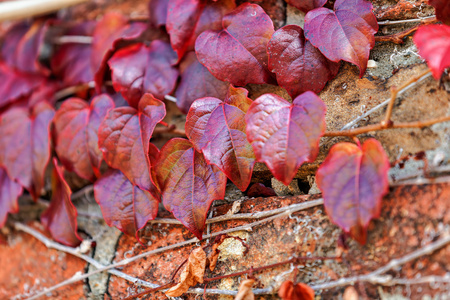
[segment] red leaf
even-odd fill
[[[2,134],[0,137],[0,164],[5,167],[10,177],[19,183],[28,190],[35,200],[38,198],[44,185],[44,172],[50,158],[49,126],[54,114],[54,109],[47,102],[43,101],[38,103],[31,109],[20,107],[15,107],[8,110],[0,116],[0,131]]]
[[[100,179],[95,182],[94,187],[95,198],[101,208],[104,219],[109,226],[115,226],[121,231],[129,235],[138,237],[138,231],[144,227],[148,221],[153,219],[157,216],[159,200],[151,192],[141,189],[137,186],[131,183],[121,171],[110,169]]]
[[[268,45],[269,63],[269,69],[276,74],[277,78],[278,84],[286,89],[289,94],[294,98],[298,95],[309,90],[318,93],[324,88],[327,82],[336,76],[339,70],[339,63],[331,62],[316,48],[307,40],[305,39],[302,28],[296,25],[288,25],[276,31],[273,35]]]
[[[58,47],[58,48],[51,58],[51,67],[55,75],[61,77],[64,83],[69,86],[92,81],[94,78],[94,74],[91,62],[92,48],[92,44],[72,43],[64,43]],[[86,22],[77,25],[70,29],[64,34],[67,36],[92,36],[95,24],[94,22]]]
[[[248,190],[246,194],[249,197],[270,197],[277,196],[277,195],[273,189],[269,187],[266,187],[264,184],[260,183],[254,183]]]
[[[168,10],[168,4],[169,0],[150,0],[148,4],[149,14],[149,22],[151,26],[156,27],[160,27],[166,25],[167,16]]]
[[[19,210],[18,201],[18,197],[22,194],[23,190],[21,185],[13,181],[8,175],[5,169],[0,166],[0,187],[1,185],[0,194],[0,228],[4,226],[6,222],[8,213],[17,213]]]
[[[372,4],[365,0],[337,0],[334,5],[334,11],[326,8],[319,8],[308,12],[305,18],[305,24],[304,28],[306,38],[326,56],[330,60],[336,62],[343,60],[357,65],[360,71],[360,78],[366,70],[370,49],[374,48],[375,42],[374,34],[378,31],[378,25],[377,20],[372,11]]]
[[[93,181],[100,176],[100,168],[102,157],[102,153],[98,146],[98,130],[101,122],[105,117],[108,111],[114,107],[114,102],[109,96],[103,94],[94,98],[89,106],[84,100],[76,98],[71,98],[63,102],[60,108],[56,113],[54,120],[56,143],[55,151],[63,164],[69,171],[73,171],[83,178]]]
[[[311,10],[324,6],[326,4],[327,0],[286,0],[287,3],[297,8],[306,13]]]
[[[110,110],[106,117],[100,125],[98,134],[99,138],[99,146],[103,154],[105,161],[113,168],[121,170],[130,181],[134,184],[145,190],[150,190],[152,186],[149,170],[150,164],[148,155],[150,138],[155,127],[165,116],[165,108],[164,103],[156,99],[149,94],[145,94],[140,101],[137,109],[130,107],[120,107]]]
[[[388,158],[381,145],[377,140],[370,138],[362,146],[349,143],[340,143],[333,146],[330,151],[326,159],[320,167],[316,175],[317,184],[323,193],[325,209],[331,220],[361,244],[365,244],[367,236],[366,230],[371,219],[379,217],[381,206],[381,199],[388,191],[388,177],[389,163]]]
[[[450,66],[450,26],[433,24],[431,25],[420,27],[415,34],[413,39],[419,51],[419,53],[427,62],[432,72],[433,76],[437,79],[439,79],[446,68]]]
[[[119,13],[111,12],[103,16],[102,20],[99,21],[94,29],[91,58],[92,68],[94,71],[94,75],[97,91],[100,92],[100,87],[103,81],[105,70],[107,66],[106,63],[121,42],[132,40],[138,38],[143,33],[146,28],[146,24],[137,22],[129,23],[129,20]]]
[[[42,20],[38,20],[29,25],[25,23],[20,23],[12,27],[5,35],[2,46],[2,58],[12,67],[23,72],[35,73],[39,73],[46,76],[50,74],[49,70],[39,62],[39,57],[41,53],[44,42],[44,38],[49,26],[48,23]]]
[[[205,227],[206,215],[212,202],[217,199],[223,199],[225,193],[226,181],[226,177],[219,169],[212,165],[208,165],[202,154],[196,151],[188,140],[179,138],[174,138],[165,144],[161,150],[157,163],[154,167],[164,206],[168,211],[172,212],[177,219],[198,238],[202,239],[202,233]]]
[[[13,102],[19,98],[23,96],[29,95],[34,89],[43,84],[46,78],[39,75],[24,73],[15,70],[10,67],[6,64],[0,61],[0,94],[2,95],[0,98],[0,108],[1,108]]]
[[[225,97],[228,91],[229,83],[216,79],[208,70],[208,69],[198,62],[195,52],[189,52],[186,56],[180,66],[181,77],[181,81],[175,93],[177,100],[177,105],[183,113],[187,113],[193,102],[197,99],[209,96],[221,99]]]
[[[307,285],[302,283],[298,283],[294,285],[295,284],[291,281],[285,281],[280,287],[278,293],[281,299],[286,300],[314,300],[314,298],[315,294],[313,289]]]
[[[233,10],[236,6],[234,0],[222,0],[217,2],[205,0],[169,0],[168,7],[167,22],[166,26],[170,37],[172,47],[177,52],[179,62],[187,51],[193,50],[197,38],[204,30],[218,30],[222,28],[222,20],[223,16]]]
[[[268,56],[266,50],[267,45],[274,31],[272,20],[270,18],[261,7],[255,4],[244,3],[232,12],[224,16],[223,21],[223,30],[219,31],[207,31],[202,33],[198,38],[196,42],[195,48],[199,61],[217,78],[223,81],[228,81],[237,86],[244,86],[249,83],[254,83],[259,84],[272,82],[271,75],[267,68],[268,60]]]
[[[255,100],[246,115],[247,129],[247,137],[252,146],[256,156],[257,161],[264,162],[268,167],[277,179],[287,185],[291,182],[296,173],[298,168],[305,162],[311,162],[315,160],[319,150],[319,140],[326,128],[325,119],[326,107],[320,98],[312,92],[305,92],[294,99],[292,104],[277,95],[271,94],[266,94],[261,96]]]
[[[429,4],[433,6],[435,8],[436,14],[437,19],[448,25],[450,25],[450,2],[447,0],[428,0]]]
[[[186,120],[186,135],[193,144],[196,150],[203,153],[208,163],[216,165],[240,190],[245,191],[250,183],[253,168],[255,161],[255,157],[250,144],[247,140],[245,130],[246,130],[245,115],[248,109],[252,103],[251,99],[247,98],[248,91],[242,88],[235,88],[230,86],[229,92],[223,102],[217,98],[207,97],[196,100],[189,111]]]
[[[81,239],[77,232],[77,211],[70,198],[72,193],[63,176],[63,169],[57,165],[56,157],[53,159],[52,184],[52,196],[50,205],[46,211],[41,216],[41,222],[51,234],[55,240],[63,244],[74,247],[80,245]]]
[[[154,40],[148,47],[143,44],[138,44],[127,47],[120,50],[114,54],[108,63],[112,71],[112,76],[113,86],[116,91],[121,93],[131,106],[136,107],[143,94],[150,93],[155,97],[161,100],[173,91],[179,74],[177,69],[171,66],[176,62],[177,58],[176,54],[168,43],[158,40]]]

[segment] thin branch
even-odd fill
[[[73,35],[69,35],[67,36],[62,36],[58,37],[53,40],[53,43],[58,45],[70,43],[81,44],[92,44],[93,38],[92,36],[81,36]]]
[[[186,133],[182,130],[176,128],[166,127],[162,127],[158,128],[155,128],[153,132],[153,134],[169,134],[186,137]]]
[[[9,1],[0,3],[0,21],[23,19],[43,15],[57,11],[63,8],[75,5],[80,3],[87,2],[87,0],[19,0],[15,1]]]
[[[82,280],[90,276],[104,271],[105,266],[89,256],[82,254],[80,249],[67,246],[58,243],[51,240],[36,230],[26,225],[16,222],[15,221],[14,226],[15,230],[19,230],[31,235],[43,243],[48,249],[53,249],[67,253],[77,257],[83,260],[97,268],[95,271],[81,275],[72,277],[70,280],[66,280],[66,284],[59,283],[57,288]],[[126,274],[115,269],[108,269],[108,273],[115,275],[124,279],[144,286],[151,287],[156,287],[157,285],[135,278]],[[28,299],[35,299],[40,296],[44,295],[50,291],[54,290],[56,288],[50,287]]]
[[[390,129],[409,128],[421,128],[430,126],[434,124],[450,121],[450,116],[445,116],[438,118],[432,119],[425,121],[421,121],[401,123],[394,123],[386,125],[382,124],[375,124],[353,129],[341,131],[329,131],[325,132],[323,136],[328,137],[344,136],[348,136],[352,137],[360,134],[367,133],[373,131],[381,131]]]
[[[384,107],[390,102],[390,98],[388,99],[369,110],[365,113],[359,116],[345,125],[340,129],[342,131],[351,128],[358,123],[358,122]],[[400,96],[408,90],[416,86],[428,78],[432,76],[431,73],[428,73],[419,78],[418,80],[410,84],[404,88],[398,91],[397,97],[398,96]]]
[[[434,18],[428,18],[430,19],[425,19],[421,21],[421,24],[417,24],[417,25],[400,32],[391,35],[381,36],[375,36],[375,41],[378,42],[392,42],[398,44],[402,44],[403,42],[403,38],[404,38],[409,35],[416,31],[420,26],[428,24],[436,23],[438,19]]]
[[[427,70],[412,78],[403,84],[399,88],[395,87],[391,87],[391,96],[386,112],[385,118],[384,120],[385,124],[389,124],[391,122],[391,118],[394,104],[397,97],[399,93],[399,91],[404,89],[411,84],[416,82],[425,75],[431,73],[431,69],[427,69]]]
[[[397,20],[392,20],[380,21],[379,20],[378,25],[391,25],[409,23],[413,23],[427,21],[425,20],[436,18],[435,14],[431,16],[420,18],[415,19]]]
[[[93,81],[74,86],[71,86],[63,89],[59,91],[54,94],[54,99],[55,101],[59,101],[70,96],[75,94],[78,92],[93,88],[95,87],[95,83],[96,82]]]
[[[390,181],[389,185],[392,187],[406,185],[416,185],[431,184],[446,183],[450,183],[450,176],[439,176],[441,177],[431,178],[427,178],[419,177],[397,181]]]
[[[177,102],[177,99],[174,97],[170,95],[165,95],[164,98],[166,100],[171,101],[175,103]]]
[[[335,281],[312,285],[309,286],[315,290],[331,289],[332,288],[344,286],[351,285],[357,282],[369,282],[373,284],[390,285],[390,279],[386,280],[386,277],[381,277],[379,276],[389,271],[397,268],[407,263],[417,259],[423,256],[431,254],[436,251],[442,248],[450,243],[450,234],[446,233],[443,238],[441,238],[437,241],[429,244],[400,258],[396,259],[392,259],[389,263],[368,274],[339,279]]]
[[[203,236],[203,239],[213,238],[219,235],[230,233],[238,231],[249,231],[254,227],[273,220],[281,217],[288,216],[292,213],[318,206],[323,204],[323,199],[318,199],[316,200],[309,201],[302,203],[297,204],[294,206],[292,205],[282,212],[277,214],[255,222],[243,225],[217,232],[206,235]],[[125,265],[142,258],[157,254],[162,252],[183,246],[194,243],[199,242],[198,238],[194,238],[175,244],[145,252],[130,258],[123,259],[122,261],[118,262],[107,267],[108,268],[113,268]]]
[[[91,193],[93,193],[93,189],[94,189],[92,184],[84,187],[78,191],[72,194],[71,199],[72,201],[76,201],[83,198],[88,198],[87,196]]]
[[[39,297],[36,295],[43,295],[53,290],[86,278],[97,273],[105,271],[122,278],[128,281],[152,288],[157,288],[158,285],[147,282],[128,275],[115,269],[117,267],[126,265],[139,259],[180,247],[195,243],[199,241],[196,237],[192,239],[175,244],[149,251],[123,260],[116,263],[105,266],[94,259],[81,253],[79,249],[66,246],[53,241],[48,238],[39,232],[28,226],[16,222],[14,225],[15,229],[23,231],[33,236],[44,244],[47,248],[51,248],[68,253],[80,258],[93,265],[98,270],[78,276],[75,276],[65,281],[58,284],[56,288],[52,287],[46,289],[32,297]],[[223,234],[245,230],[250,230],[254,227],[277,218],[290,215],[292,213],[314,207],[323,204],[323,199],[314,200],[287,207],[287,209],[280,213],[259,221],[229,229],[217,232],[204,236],[203,239],[208,239]]]
[[[257,219],[268,217],[290,210],[295,212],[300,210],[304,210],[313,207],[318,206],[323,204],[323,199],[318,199],[301,203],[293,204],[289,206],[271,210],[249,213],[245,213],[235,214],[231,215],[227,214],[216,217],[211,218],[206,220],[206,224],[210,224],[215,223],[232,220]],[[149,223],[174,224],[181,225],[183,224],[175,219],[163,218],[157,218],[148,222]]]
[[[309,286],[315,290],[324,290],[343,286],[352,285],[358,282],[369,282],[373,284],[378,284],[386,286],[415,284],[426,283],[449,282],[450,278],[448,274],[442,277],[430,276],[414,279],[403,279],[393,278],[389,275],[383,275],[384,273],[417,259],[423,256],[431,254],[449,244],[450,244],[450,235],[446,235],[446,236],[435,242],[425,246],[398,259],[394,259],[384,266],[368,274],[339,279],[335,281],[315,284],[313,283],[308,283]],[[206,289],[196,288],[188,290],[188,293],[202,294],[204,293],[213,294],[236,295],[237,291],[214,289]],[[276,288],[272,286],[264,289],[254,289],[253,294],[272,294]]]

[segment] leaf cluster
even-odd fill
[[[302,163],[315,161],[319,150],[319,141],[325,130],[326,106],[317,95],[338,72],[340,60],[355,64],[363,76],[378,27],[371,3],[365,0],[336,0],[333,9],[326,8],[324,0],[288,1],[306,13],[304,29],[292,24],[275,31],[271,19],[259,5],[246,3],[236,7],[235,0],[150,0],[148,22],[135,22],[117,13],[106,14],[100,20],[74,24],[56,19],[40,19],[13,25],[3,37],[0,65],[0,181],[0,226],[4,226],[8,213],[18,212],[17,198],[26,190],[36,201],[44,191],[44,177],[49,161],[53,162],[51,203],[40,219],[56,240],[68,245],[77,245],[80,241],[77,231],[76,210],[70,200],[71,192],[59,163],[67,170],[94,183],[95,197],[108,224],[138,238],[138,231],[157,215],[160,202],[197,237],[201,239],[209,207],[213,201],[224,197],[227,178],[243,191],[248,190],[255,162],[264,162],[276,178],[289,185]],[[369,221],[379,215],[382,197],[387,191],[388,159],[381,145],[372,138],[362,144],[342,143],[334,146],[317,174],[317,182],[323,193],[326,211],[332,220],[362,244],[366,242],[366,231]],[[449,64],[450,32],[447,25],[433,25],[419,30],[414,40],[437,78]],[[156,126],[163,123],[166,112],[164,98],[174,93],[179,108],[186,114],[186,139],[176,138],[169,141],[160,150],[150,141]],[[285,89],[292,98],[292,102],[273,94],[264,94],[252,102],[244,86],[251,84],[277,84]],[[430,0],[438,10],[438,17],[448,24],[450,16],[447,1]],[[60,99],[60,91],[75,86],[80,87],[73,97]],[[41,57],[49,46],[52,50],[51,57]],[[75,41],[79,37],[91,38],[88,43]]]

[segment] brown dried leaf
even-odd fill
[[[192,251],[187,262],[185,267],[180,276],[180,282],[176,285],[168,290],[165,294],[170,297],[176,297],[180,296],[188,290],[192,286],[194,286],[198,283],[203,283],[203,278],[206,266],[206,254],[201,247],[199,247]]]
[[[212,246],[212,250],[208,255],[209,267],[210,271],[214,271],[215,268],[219,257],[220,250],[216,249],[218,248],[220,244],[215,244]]]
[[[284,300],[314,300],[314,290],[310,287],[307,285],[302,283],[298,283],[294,285],[292,281],[285,281],[280,287],[278,293],[279,296]]]
[[[358,292],[356,290],[353,286],[350,286],[346,288],[343,295],[343,300],[357,300],[359,299]]]
[[[235,300],[254,300],[255,298],[254,294],[252,290],[252,287],[255,281],[254,279],[247,279],[243,281],[242,281],[239,287],[238,293],[237,294],[235,298]]]

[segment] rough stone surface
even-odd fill
[[[285,279],[296,280],[311,284],[367,273],[438,238],[439,234],[450,227],[450,183],[392,187],[390,193],[383,201],[382,217],[369,225],[369,243],[363,247],[350,240],[346,261],[314,261],[299,267],[297,273],[292,273],[289,265],[254,274],[258,279],[256,288],[276,287]],[[245,247],[235,239],[227,239],[220,247],[221,253],[216,271],[207,273],[208,278],[285,260],[294,255],[335,255],[337,242],[341,231],[331,223],[320,206],[241,231],[230,234],[247,240],[249,252],[244,255]],[[368,69],[361,79],[355,66],[342,62],[340,72],[334,80],[330,81],[320,95],[327,105],[327,130],[337,130],[363,113],[389,98],[391,87],[401,85],[424,70],[426,66],[418,56],[410,36],[400,45],[378,42],[369,57],[376,62],[376,67]],[[94,271],[83,260],[47,248],[29,235],[5,228],[0,239],[0,300],[37,291],[71,277],[77,272]],[[94,216],[100,213],[94,203],[76,205],[85,215],[79,217],[81,235],[98,241],[93,256],[104,264],[193,238],[192,234],[179,225],[150,223],[141,234],[146,246],[137,243],[134,238],[121,235],[116,229],[110,229]],[[362,135],[361,140],[374,136],[381,142],[392,161],[406,155],[425,151],[428,162],[428,173],[449,174],[450,124],[438,124],[428,128],[384,131]],[[425,120],[450,114],[450,95],[435,79],[429,78],[397,98],[392,119],[398,122]],[[99,274],[85,281],[52,292],[47,299],[118,299],[142,290],[142,287],[113,276]],[[144,258],[124,267],[122,271],[135,277],[159,284],[168,282],[176,268],[185,260],[196,243]],[[229,183],[227,193],[227,201],[215,202],[208,216],[265,211],[317,198],[321,195],[250,199]],[[147,0],[94,0],[57,13],[64,18],[76,21],[97,19],[109,11],[118,11],[131,17],[147,15]],[[383,287],[366,283],[354,285],[360,295],[366,293],[369,299],[449,299],[450,284],[437,286],[426,284],[406,286]],[[450,271],[450,245],[433,254],[425,256],[388,273],[397,278],[415,278],[431,275],[442,276]],[[375,14],[379,20],[402,20],[430,16],[435,12],[424,0],[373,0]],[[312,194],[318,192],[313,176],[331,146],[344,138],[321,138],[321,151],[315,162],[304,164],[297,173],[296,180],[302,191]],[[302,25],[304,14],[280,0],[257,1],[273,19],[276,29],[286,24]],[[411,159],[402,167],[396,165],[390,172],[392,184],[396,184],[396,180],[424,174],[425,162]],[[255,99],[265,93],[274,93],[291,100],[283,88],[270,85],[248,85],[249,97]],[[167,122],[183,130],[185,118],[172,102],[167,102]],[[270,186],[272,176],[264,164],[256,163],[252,180]],[[229,278],[212,282],[207,288],[237,290],[240,278]],[[212,233],[252,222],[242,220],[217,223],[207,226]],[[342,299],[345,287],[316,292],[317,299]],[[23,205],[21,213],[14,216],[14,220],[37,219],[42,208],[35,209]],[[378,35],[394,34],[414,24],[381,26]],[[385,112],[381,109],[357,125],[374,124],[382,120]],[[168,140],[167,135],[155,135],[152,140],[159,148]],[[69,178],[72,187],[81,187],[87,183],[76,178]],[[142,299],[167,299],[159,292]],[[210,299],[232,299],[227,296],[206,296]],[[171,217],[166,211],[158,217]],[[182,298],[194,299],[196,295],[187,295]],[[32,227],[41,228],[34,221]]]
[[[450,184],[434,184],[436,185],[402,186],[394,188],[384,200],[381,218],[370,224],[368,242],[364,247],[352,241],[348,242],[349,248],[344,262],[332,261],[313,261],[300,266],[295,279],[312,285],[318,283],[370,272],[386,264],[392,259],[401,257],[435,240],[450,227]],[[214,272],[207,272],[205,276],[210,277],[237,272],[250,268],[279,262],[288,259],[293,255],[332,256],[336,254],[337,241],[341,232],[324,214],[323,207],[319,206],[265,223],[263,226],[254,226],[251,231],[238,231],[233,234],[245,239],[250,251],[243,256],[244,249],[237,240],[231,239],[222,244],[220,259]],[[196,245],[192,244],[141,259],[137,262],[124,267],[123,271],[129,274],[153,283],[163,284],[169,281],[174,271]],[[116,261],[123,259],[125,254],[135,255],[194,237],[181,227],[171,225],[153,224],[146,231],[146,235],[151,245],[145,248],[136,243],[135,239],[124,236],[120,239],[117,251]],[[444,276],[450,267],[450,245],[437,252],[406,264],[402,268],[389,272],[392,276],[402,278],[416,278],[420,276],[435,275]],[[401,286],[385,288],[364,283],[357,290],[363,289],[371,299],[377,299],[382,295],[401,295],[410,299],[421,299],[426,296],[433,296],[445,294],[450,286],[442,285],[434,289],[427,284],[414,285],[409,287]],[[240,213],[269,210],[295,203],[313,200],[312,196],[298,196],[287,198],[259,198],[246,200],[242,203]],[[293,278],[294,274],[287,271],[291,268],[288,265],[254,274],[259,281],[255,288],[265,288],[278,285],[284,280]],[[109,284],[109,293],[114,298],[123,297],[139,290],[136,285],[114,277]],[[239,276],[210,283],[207,288],[223,288],[235,290],[239,287]],[[250,223],[250,221],[229,221],[211,225],[211,232],[215,232]],[[324,299],[338,299],[344,291],[346,287],[315,292]],[[213,208],[214,216],[224,214],[231,208],[230,203]],[[157,292],[142,299],[152,299],[163,296]]]
[[[82,260],[76,257],[55,250],[49,249],[39,241],[25,233],[19,232],[12,232],[7,235],[7,240],[4,244],[0,243],[0,299],[8,299],[18,295],[23,295],[19,299],[23,299],[43,289],[54,285],[73,276],[79,272],[81,274],[85,272],[86,263]],[[83,281],[76,283],[49,293],[42,299],[61,299],[74,300],[83,298],[85,294]],[[42,230],[42,226],[37,221],[30,224],[34,229]]]
[[[344,262],[332,261],[313,261],[299,267],[295,280],[313,284],[370,272],[388,263],[391,259],[403,256],[439,238],[442,233],[450,230],[450,183],[428,185],[400,186],[393,188],[383,201],[382,216],[369,226],[368,244],[363,247],[352,241],[348,242],[349,248]],[[228,239],[219,247],[221,251],[216,271],[207,273],[207,277],[223,275],[288,259],[294,255],[332,256],[336,254],[337,241],[341,232],[324,213],[322,205],[256,226],[250,230],[238,231],[231,234],[246,240],[249,252],[244,255],[245,247],[236,239]],[[0,263],[2,267],[0,274],[0,295],[8,297],[48,287],[72,276],[77,272],[86,272],[86,264],[79,259],[47,248],[32,237],[20,232],[5,232],[7,237],[6,245],[0,245]],[[141,233],[146,246],[139,244],[134,237],[121,236],[116,248],[111,244],[102,250],[106,256],[114,252],[116,262],[128,257],[194,238],[192,234],[179,225],[151,223]],[[122,271],[134,277],[158,284],[169,282],[175,270],[187,257],[196,244],[164,251],[155,255],[145,257],[124,267]],[[429,275],[444,276],[450,267],[450,246],[407,264],[388,274],[400,278],[416,278]],[[382,287],[364,283],[356,290],[363,291],[373,300],[384,296],[392,300],[399,295],[411,299],[422,299],[426,296],[439,297],[448,293],[449,285],[432,286],[425,284],[391,287]],[[321,195],[309,196],[254,198],[240,201],[240,210],[233,208],[235,202],[211,207],[212,216],[224,215],[231,211],[242,213],[265,211],[301,202],[310,201]],[[102,281],[90,279],[88,283],[72,285],[52,293],[51,299],[97,299],[102,296],[87,287]],[[285,279],[293,279],[294,274],[287,265],[255,274],[259,281],[256,288],[276,287]],[[111,275],[106,287],[111,299],[118,299],[142,290],[139,286]],[[212,282],[207,287],[236,290],[239,284],[239,277]],[[211,232],[216,232],[253,222],[233,220],[210,225]],[[344,287],[325,291],[316,291],[324,299],[334,299],[343,295]],[[108,239],[101,226],[98,226],[98,238]],[[165,298],[162,293],[155,293],[143,299]],[[96,254],[96,259],[102,260],[101,256]],[[221,295],[220,299],[231,299]],[[36,222],[32,226],[40,228]],[[102,248],[97,247],[96,252]]]
[[[286,186],[281,182],[274,178],[271,179],[272,187],[278,196],[282,196],[297,195],[304,194],[299,188],[297,180],[293,180],[290,184]]]

